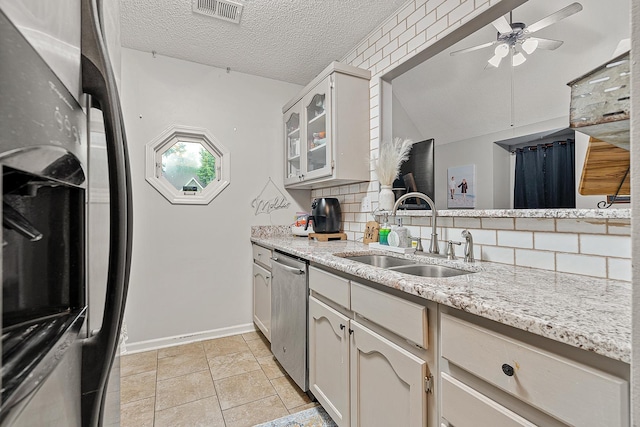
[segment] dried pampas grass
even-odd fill
[[[386,185],[391,186],[399,173],[401,164],[408,159],[410,150],[415,142],[409,139],[403,139],[396,137],[393,142],[383,141],[379,148],[379,156],[376,163],[375,170],[381,185]]]

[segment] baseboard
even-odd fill
[[[256,331],[257,329],[253,323],[241,325],[230,327],[217,329],[208,331],[204,331],[186,335],[181,335],[144,341],[132,343],[126,343],[126,350],[121,354],[131,354],[153,350],[196,342],[206,340]]]

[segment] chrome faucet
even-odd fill
[[[464,239],[465,237],[464,257],[464,261],[467,262],[474,262],[473,245],[473,238],[471,233],[467,230],[463,230],[461,234]]]
[[[411,198],[418,198],[426,201],[431,209],[432,213],[432,225],[431,240],[429,250],[429,252],[435,254],[439,254],[438,236],[436,231],[437,213],[433,200],[425,194],[418,192],[412,192],[405,194],[398,199],[393,207],[391,215],[395,216],[397,210],[401,203],[405,200]]]

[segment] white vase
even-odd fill
[[[381,185],[381,187],[378,199],[379,199],[379,209],[386,211],[391,211],[395,203],[395,196],[390,185]]]

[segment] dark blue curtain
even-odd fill
[[[514,209],[560,208],[575,208],[575,146],[574,139],[550,144],[540,144],[534,147],[528,147],[516,150],[515,182],[514,197]]]

